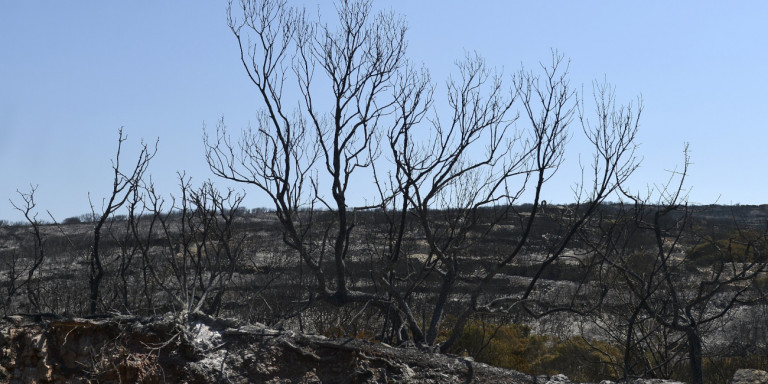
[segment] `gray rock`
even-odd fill
[[[97,382],[115,384],[126,382],[249,383],[255,382],[274,383],[345,383],[411,383],[444,384],[462,383],[489,384],[493,383],[534,384],[529,375],[510,370],[493,367],[466,358],[439,354],[413,348],[394,348],[357,339],[330,339],[326,337],[272,329],[261,324],[241,324],[200,315],[183,318],[171,316],[158,318],[57,319],[53,321],[29,322],[22,319],[0,319],[0,383]],[[565,376],[557,375],[552,383],[570,383]]]
[[[566,375],[562,374],[557,374],[555,375],[544,375],[532,376],[532,384],[574,384]]]
[[[636,379],[629,382],[632,384],[686,384],[681,382],[671,380],[659,379]],[[620,384],[613,381],[607,380],[603,380],[598,384]]]
[[[570,379],[566,376],[562,374],[558,374],[549,378],[549,380],[545,383],[548,384],[566,384],[571,383]]]
[[[731,383],[734,384],[768,384],[768,372],[752,369],[740,369],[735,373]]]

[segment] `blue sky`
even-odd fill
[[[8,201],[31,184],[38,186],[37,201],[43,219],[47,209],[59,220],[89,211],[89,192],[98,205],[110,186],[110,159],[114,156],[118,128],[124,127],[126,160],[134,156],[141,139],[151,142],[160,137],[159,151],[150,168],[153,179],[164,193],[176,193],[176,171],[185,171],[198,183],[213,177],[203,161],[202,124],[214,125],[223,114],[231,129],[239,129],[255,119],[259,101],[240,64],[236,42],[226,25],[226,1],[158,2],[154,1],[100,2],[77,1],[60,2],[22,1],[3,3],[0,21],[0,219],[21,220]],[[391,8],[408,19],[409,58],[425,64],[441,92],[446,77],[455,69],[453,63],[468,51],[477,51],[492,65],[510,74],[522,65],[531,68],[548,59],[553,48],[570,58],[571,82],[588,90],[593,79],[606,79],[616,86],[618,101],[627,102],[642,94],[645,106],[639,139],[643,165],[630,181],[634,190],[666,180],[668,170],[681,165],[684,142],[690,142],[692,165],[688,184],[692,203],[753,204],[768,203],[766,172],[763,167],[768,131],[765,113],[768,109],[768,22],[768,2],[662,1],[406,1],[377,1],[378,8]],[[568,202],[571,183],[579,177],[572,173],[581,148],[576,144],[569,149],[566,166],[545,199]],[[249,207],[270,206],[257,191],[247,188]],[[321,13],[332,17],[330,2],[322,2]],[[293,2],[317,9],[316,1]]]

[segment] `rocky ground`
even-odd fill
[[[305,335],[270,328],[257,324],[245,325],[229,320],[197,315],[149,318],[119,316],[88,319],[66,319],[51,315],[18,315],[5,317],[0,323],[0,382],[17,383],[134,383],[400,383],[501,383],[522,384],[545,383],[571,383],[566,376],[537,377],[476,362],[468,358],[431,353],[412,348],[399,348],[353,339],[331,339],[321,336]],[[736,373],[733,384],[768,383],[768,372],[742,370]],[[660,379],[634,382],[650,384],[663,383]]]

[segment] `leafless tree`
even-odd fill
[[[196,208],[195,212],[202,226],[198,231],[201,235],[203,253],[197,254],[192,263],[195,273],[195,277],[200,288],[200,296],[198,308],[209,314],[218,315],[221,308],[223,298],[232,280],[234,272],[243,261],[243,246],[245,237],[235,229],[235,219],[245,195],[230,189],[223,193],[215,188],[211,182],[207,181],[190,195],[192,202]]]
[[[34,241],[34,254],[31,265],[23,268],[26,269],[27,277],[26,281],[15,287],[16,269],[16,259],[14,254],[12,260],[11,269],[9,273],[12,288],[9,292],[9,296],[24,285],[27,289],[27,295],[31,311],[40,312],[39,292],[36,288],[33,280],[35,272],[41,267],[45,259],[46,254],[44,244],[44,236],[41,230],[42,223],[37,218],[37,213],[33,212],[36,207],[34,195],[37,188],[36,186],[30,186],[30,192],[25,192],[17,191],[21,200],[19,203],[10,200],[12,205],[17,211],[21,212],[30,226],[30,231]]]
[[[24,284],[22,277],[24,273],[24,267],[21,261],[21,253],[16,249],[4,250],[0,253],[0,257],[2,257],[2,266],[4,274],[7,276],[7,282],[3,286],[5,293],[5,298],[3,308],[3,312],[5,315],[10,314],[13,310],[14,300],[17,299],[17,293],[23,288]]]
[[[377,155],[377,141],[381,134],[381,120],[393,113],[396,101],[392,96],[392,80],[405,64],[405,24],[394,15],[385,13],[374,14],[369,1],[345,1],[337,4],[339,29],[334,30],[323,22],[310,20],[304,11],[288,7],[283,1],[244,0],[229,6],[229,25],[240,45],[242,62],[251,80],[258,90],[264,107],[254,128],[246,131],[236,145],[232,142],[222,121],[217,128],[216,137],[206,137],[208,163],[215,174],[223,178],[255,185],[270,197],[284,230],[284,242],[295,250],[314,276],[317,294],[327,302],[339,305],[355,302],[382,301],[382,297],[350,287],[346,260],[350,250],[350,237],[355,227],[354,213],[362,207],[349,207],[348,196],[353,175],[368,171]],[[284,100],[284,91],[288,87],[300,97],[299,105]],[[333,216],[320,218],[318,210],[330,211]]]
[[[590,122],[582,105],[575,102],[576,94],[568,83],[567,64],[556,51],[549,66],[543,66],[544,76],[522,70],[514,77],[512,93],[504,96],[500,78],[489,75],[481,60],[471,58],[460,66],[461,82],[449,82],[449,106],[454,115],[445,129],[437,119],[432,121],[434,137],[429,137],[420,147],[411,136],[414,125],[404,124],[391,132],[389,137],[398,169],[396,185],[410,211],[418,218],[430,249],[430,254],[425,266],[432,263],[442,282],[426,336],[427,344],[434,343],[448,296],[452,294],[460,264],[471,262],[467,252],[471,244],[482,241],[502,217],[514,216],[519,229],[510,242],[511,249],[471,277],[477,281],[463,308],[449,337],[440,347],[445,351],[460,336],[470,316],[476,313],[503,313],[518,305],[525,307],[537,301],[531,297],[544,270],[560,258],[580,228],[606,198],[616,191],[636,169],[635,142],[640,110],[615,105],[612,87],[595,83],[596,121]],[[532,230],[538,221],[541,199],[546,183],[562,164],[573,117],[577,111],[586,138],[594,145],[591,184],[579,186],[576,192],[578,215],[559,229],[549,247],[549,251],[524,293],[490,298],[485,289],[499,273],[528,248]],[[474,240],[467,236],[473,228],[477,229],[479,212],[485,207],[494,207],[495,215]],[[533,190],[533,203],[530,211],[525,214],[509,210],[527,190]],[[518,99],[527,121],[517,123],[518,131],[508,128],[518,117],[508,112]],[[538,315],[554,310],[550,308]]]
[[[478,312],[507,312],[511,307],[532,305],[534,289],[544,270],[560,258],[579,228],[637,167],[635,139],[640,108],[616,106],[612,87],[596,83],[597,118],[591,121],[567,79],[567,63],[555,52],[543,76],[521,70],[507,89],[501,75],[487,68],[482,58],[470,55],[458,64],[459,77],[448,82],[447,96],[448,118],[442,118],[433,104],[433,86],[426,70],[417,70],[405,60],[405,23],[392,13],[373,14],[370,1],[342,1],[337,4],[338,30],[320,21],[310,21],[304,10],[289,7],[281,0],[244,0],[230,3],[228,23],[239,44],[242,64],[259,92],[262,107],[254,128],[250,128],[234,143],[222,119],[214,136],[205,135],[207,162],[214,173],[223,178],[256,186],[272,200],[284,233],[284,242],[297,253],[314,277],[316,288],[310,291],[335,306],[354,304],[381,309],[394,329],[406,329],[418,344],[433,346],[458,280],[475,279],[467,308],[461,311],[454,332],[442,347],[447,348],[460,335],[469,317]],[[539,209],[543,187],[562,164],[570,126],[577,114],[584,133],[594,148],[589,182],[576,188],[578,214],[558,236],[525,293],[488,299],[486,287],[525,249]],[[375,208],[388,225],[386,246],[372,247],[367,289],[360,289],[360,277],[349,268],[358,213]],[[512,250],[481,270],[479,276],[466,275],[469,250],[510,213],[520,223],[521,232],[515,235]],[[440,282],[428,319],[418,320],[410,303],[413,292],[436,277]],[[411,216],[428,245],[427,257],[416,266],[402,248],[413,236]],[[378,192],[363,206],[349,206],[350,188],[367,177],[375,178]],[[531,213],[511,212],[511,208],[526,191],[534,191]],[[514,106],[518,101],[526,118],[525,127],[518,127]],[[479,222],[480,210],[495,211],[490,222]],[[286,102],[298,94],[298,103]]]
[[[139,227],[139,221],[134,220],[132,232],[136,239],[144,259],[142,269],[146,297],[148,302],[155,301],[150,289],[154,288],[165,293],[176,311],[180,313],[204,312],[216,315],[220,310],[223,296],[242,257],[242,248],[244,237],[235,231],[235,217],[244,196],[231,190],[221,194],[209,181],[196,190],[190,184],[190,178],[180,172],[179,179],[181,194],[179,198],[173,198],[170,206],[166,208],[164,199],[158,195],[151,184],[147,187],[144,199],[144,211],[150,213],[142,219],[147,221],[143,228]],[[162,247],[152,247],[158,241],[162,243]]]
[[[631,208],[622,214],[622,218],[604,226],[602,242],[591,248],[600,254],[617,276],[625,292],[632,295],[634,304],[626,331],[625,348],[625,364],[630,364],[633,345],[639,344],[637,328],[644,321],[654,321],[666,331],[678,332],[686,340],[691,383],[703,383],[702,359],[703,355],[703,338],[712,323],[726,315],[737,305],[748,304],[761,298],[754,288],[754,280],[766,271],[768,243],[765,234],[742,229],[726,238],[703,236],[698,228],[692,225],[695,211],[688,206],[684,183],[688,171],[689,159],[686,147],[685,164],[681,171],[674,172],[670,182],[658,188],[658,199],[626,193],[632,203]],[[617,230],[617,226],[631,225],[632,232],[653,234],[653,247],[643,250],[629,250],[625,246],[629,237],[626,230]],[[627,255],[637,255],[639,251],[650,257],[644,268],[636,268]],[[695,247],[705,247],[708,259],[700,260]]]
[[[156,310],[155,292],[159,290],[151,274],[156,263],[152,253],[154,244],[158,236],[156,230],[160,216],[157,212],[162,212],[164,202],[159,198],[151,179],[141,188],[135,188],[132,195],[128,201],[128,214],[127,223],[132,241],[135,245],[133,249],[139,254],[141,262],[140,272],[141,282],[141,293],[144,303],[143,307],[149,314]]]
[[[387,135],[396,170],[390,180],[379,179],[380,191],[387,191],[381,198],[392,207],[388,210],[399,217],[399,223],[392,222],[395,235],[388,253],[388,273],[380,277],[380,282],[398,305],[416,341],[432,345],[436,340],[448,301],[459,276],[459,265],[469,245],[482,238],[469,239],[469,231],[478,225],[477,209],[510,201],[508,180],[515,176],[527,176],[528,147],[516,134],[507,131],[516,118],[510,111],[516,95],[503,87],[500,75],[492,73],[481,58],[469,56],[466,60],[458,63],[461,79],[448,82],[448,103],[453,115],[446,123],[437,118],[431,120],[431,136],[419,137],[422,121],[431,106],[431,88],[423,81],[424,75],[412,70],[407,71],[398,82],[400,116]],[[407,255],[401,254],[407,214],[412,214],[417,220],[429,246],[428,256],[416,274],[399,277],[408,283],[401,290],[395,288],[395,268]],[[439,274],[441,283],[428,323],[422,327],[415,317],[403,294],[408,294],[431,273]]]
[[[637,298],[623,283],[621,277],[609,270],[603,270],[596,280],[610,292],[601,309],[588,314],[587,321],[594,326],[590,336],[584,336],[585,340],[594,337],[596,328],[600,336],[619,348],[620,355],[605,353],[604,347],[594,346],[595,350],[605,354],[610,359],[612,364],[624,380],[647,377],[671,378],[674,373],[680,370],[680,364],[684,361],[687,354],[685,348],[686,344],[685,335],[661,325],[651,316],[644,312],[639,304],[641,298]],[[640,273],[653,265],[653,263],[638,266],[631,259],[627,264],[631,269]],[[635,258],[639,254],[629,251],[627,259]]]
[[[133,188],[129,197],[124,205],[128,212],[128,216],[113,216],[105,227],[111,244],[116,249],[112,252],[115,258],[107,261],[113,271],[112,276],[111,286],[103,290],[112,295],[106,306],[109,310],[132,313],[140,307],[139,302],[146,296],[141,294],[142,285],[137,280],[142,277],[135,272],[141,268],[136,264],[141,263],[143,252],[142,242],[137,240],[134,231],[140,224],[141,217],[140,205],[143,201],[140,192],[140,188]]]
[[[140,152],[134,165],[126,172],[125,168],[121,168],[121,155],[123,143],[128,139],[120,128],[119,132],[117,152],[115,158],[112,162],[112,169],[113,173],[111,193],[102,200],[101,208],[98,212],[95,204],[91,199],[91,215],[93,222],[93,238],[90,252],[89,265],[90,313],[95,314],[99,311],[100,291],[101,283],[104,276],[104,263],[100,248],[102,233],[102,229],[112,215],[119,210],[132,195],[134,189],[138,188],[140,182],[143,178],[151,160],[157,152],[157,141],[153,149],[142,141]]]

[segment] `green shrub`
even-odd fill
[[[555,374],[562,373],[576,381],[599,380],[618,377],[615,363],[620,357],[620,349],[603,342],[588,341],[580,337],[572,337],[564,340],[542,335],[532,335],[528,326],[509,323],[500,324],[490,321],[472,320],[467,325],[463,334],[450,349],[449,353],[470,355],[477,361],[496,366],[533,374]]]
[[[705,238],[703,242],[692,247],[687,250],[686,255],[695,263],[700,266],[708,266],[719,263],[724,263],[735,262],[740,263],[760,261],[765,261],[768,252],[768,248],[759,234],[748,231],[740,231],[742,232],[732,233],[728,238],[714,239],[710,237]]]
[[[616,378],[619,374],[616,364],[620,357],[620,349],[605,342],[589,341],[578,335],[564,340],[556,340],[545,354],[540,356],[532,365],[533,371],[537,373],[555,374],[563,373],[572,380],[579,382],[601,380],[608,378]]]
[[[508,368],[524,372],[530,371],[530,365],[529,356],[539,354],[547,340],[546,336],[530,336],[530,327],[514,324],[504,324],[500,325],[479,320],[472,320],[467,325],[462,335],[452,347],[449,352],[457,354],[465,353],[471,356],[477,361],[500,367]]]

